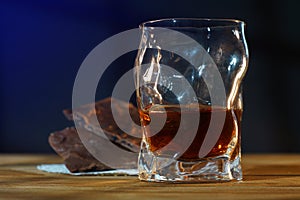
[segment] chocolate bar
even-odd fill
[[[123,148],[133,152],[139,152],[142,134],[141,133],[139,114],[137,108],[133,104],[129,103],[113,98],[107,98],[92,104],[87,104],[79,107],[72,111],[67,109],[63,111],[67,119],[72,120],[76,120],[79,125],[89,131],[99,136],[100,137],[104,137],[100,133],[104,132],[107,138],[115,144]],[[117,116],[113,116],[111,106],[117,111]],[[115,122],[114,118],[122,119],[119,125]],[[126,115],[129,110],[131,118]],[[93,113],[97,118],[92,118]],[[120,126],[124,128],[126,130],[122,130]],[[99,124],[101,127],[100,129]]]
[[[52,133],[49,137],[49,143],[56,153],[62,157],[67,168],[72,172],[79,172],[96,171],[110,169],[110,167],[97,160],[93,155],[97,154],[97,152],[101,152],[102,148],[108,143],[112,143],[125,150],[138,153],[141,140],[141,130],[139,127],[139,115],[136,107],[123,101],[111,98],[106,98],[106,99],[99,101],[94,104],[89,104],[81,106],[72,111],[67,109],[62,111],[69,120],[77,120],[77,124],[79,124],[78,131],[73,127]],[[136,163],[137,158],[132,160],[123,160],[121,168],[135,168],[137,164]],[[115,108],[117,112],[117,117],[123,121],[120,122],[123,128],[125,127],[126,132],[119,127],[115,121],[112,113],[111,106]],[[85,144],[92,146],[93,156],[82,143],[82,139],[85,139]],[[126,112],[130,112],[131,119],[128,119]],[[92,118],[92,114],[96,114],[96,120]],[[102,128],[100,130],[99,123]],[[116,157],[116,159],[124,159]],[[78,133],[78,132],[80,132],[80,138]]]
[[[70,172],[79,172],[94,171],[110,169],[110,168],[93,157],[87,150],[83,144],[75,128],[71,127],[72,128],[65,128],[64,130],[58,131],[51,133],[48,139],[50,145],[58,155],[62,157],[66,166]],[[96,143],[103,138],[97,137],[85,130],[80,130],[86,132],[86,134],[93,138],[90,140]]]

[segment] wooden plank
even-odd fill
[[[236,181],[223,183],[187,184],[153,183],[141,182],[134,176],[82,176],[78,177],[68,175],[54,174],[38,171],[35,164],[48,163],[58,163],[62,160],[53,155],[0,155],[0,199],[70,199],[74,200],[79,199],[141,199],[206,199],[300,199],[300,154],[277,154],[273,155],[269,154],[263,154],[259,155],[243,155],[244,180],[239,182]]]

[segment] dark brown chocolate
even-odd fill
[[[139,115],[137,108],[133,104],[129,103],[113,98],[107,98],[93,104],[89,104],[81,106],[72,111],[67,109],[63,111],[63,112],[67,119],[72,120],[76,120],[80,126],[93,133],[102,137],[104,136],[98,133],[103,131],[108,139],[117,145],[133,152],[137,152],[139,151],[142,133],[141,132]],[[120,125],[126,129],[122,130],[115,121],[112,113],[111,106],[113,106],[117,111],[117,118],[122,120]],[[97,118],[93,119],[91,116],[92,114],[96,114]],[[128,118],[126,114],[129,111],[131,118]],[[98,129],[100,124],[102,130]]]
[[[67,168],[72,172],[78,172],[97,171],[111,169],[110,167],[102,163],[92,156],[97,154],[97,152],[101,152],[102,148],[108,143],[113,143],[119,147],[128,151],[134,152],[138,153],[141,140],[141,130],[138,125],[140,124],[138,111],[136,107],[123,101],[111,98],[106,98],[106,99],[99,101],[94,104],[89,104],[81,106],[72,111],[67,109],[63,111],[64,115],[70,120],[76,120],[80,126],[77,131],[75,128],[67,128],[63,130],[52,133],[49,137],[49,143],[56,153],[62,157]],[[126,160],[122,161],[120,168],[135,168],[137,158],[130,161]],[[117,118],[122,119],[121,124],[126,130],[126,132],[122,130],[116,123],[112,114],[111,105],[117,110]],[[92,155],[83,144],[82,139],[85,141],[85,145],[89,145],[91,148]],[[96,114],[96,121],[91,116],[92,113]],[[128,108],[131,116],[131,119],[127,117]],[[103,130],[99,130],[99,123],[102,129]],[[105,136],[99,133],[104,132]],[[80,138],[78,133],[78,132],[80,132]],[[115,158],[122,160],[122,158]]]
[[[49,143],[56,153],[63,158],[65,164],[68,169],[72,172],[77,172],[96,171],[109,169],[111,168],[100,162],[96,159],[87,151],[79,137],[79,136],[75,128],[71,127],[72,128],[66,128],[63,130],[55,132],[50,134],[49,139]],[[94,135],[85,130],[79,130],[81,131],[85,131],[86,135],[91,137],[91,141],[96,142],[96,143],[103,139]]]

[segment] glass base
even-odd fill
[[[139,156],[139,161],[138,165],[139,173],[139,179],[144,181],[157,182],[219,182],[235,180],[242,180],[241,159],[240,154],[237,154],[234,159],[230,159],[229,157],[225,156],[220,156],[212,158],[203,159],[199,161],[190,162],[174,160],[175,159],[164,157],[154,156],[153,153],[149,152],[148,153],[146,149],[142,149]]]

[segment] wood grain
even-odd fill
[[[238,181],[222,183],[188,184],[150,183],[140,181],[134,176],[83,176],[77,177],[69,175],[54,174],[38,171],[35,165],[45,163],[62,163],[61,159],[54,155],[2,155],[0,157],[0,199],[68,199],[72,200],[83,199],[143,199],[215,199],[300,199],[300,154],[273,154],[243,155],[243,162],[244,180],[239,182]]]

